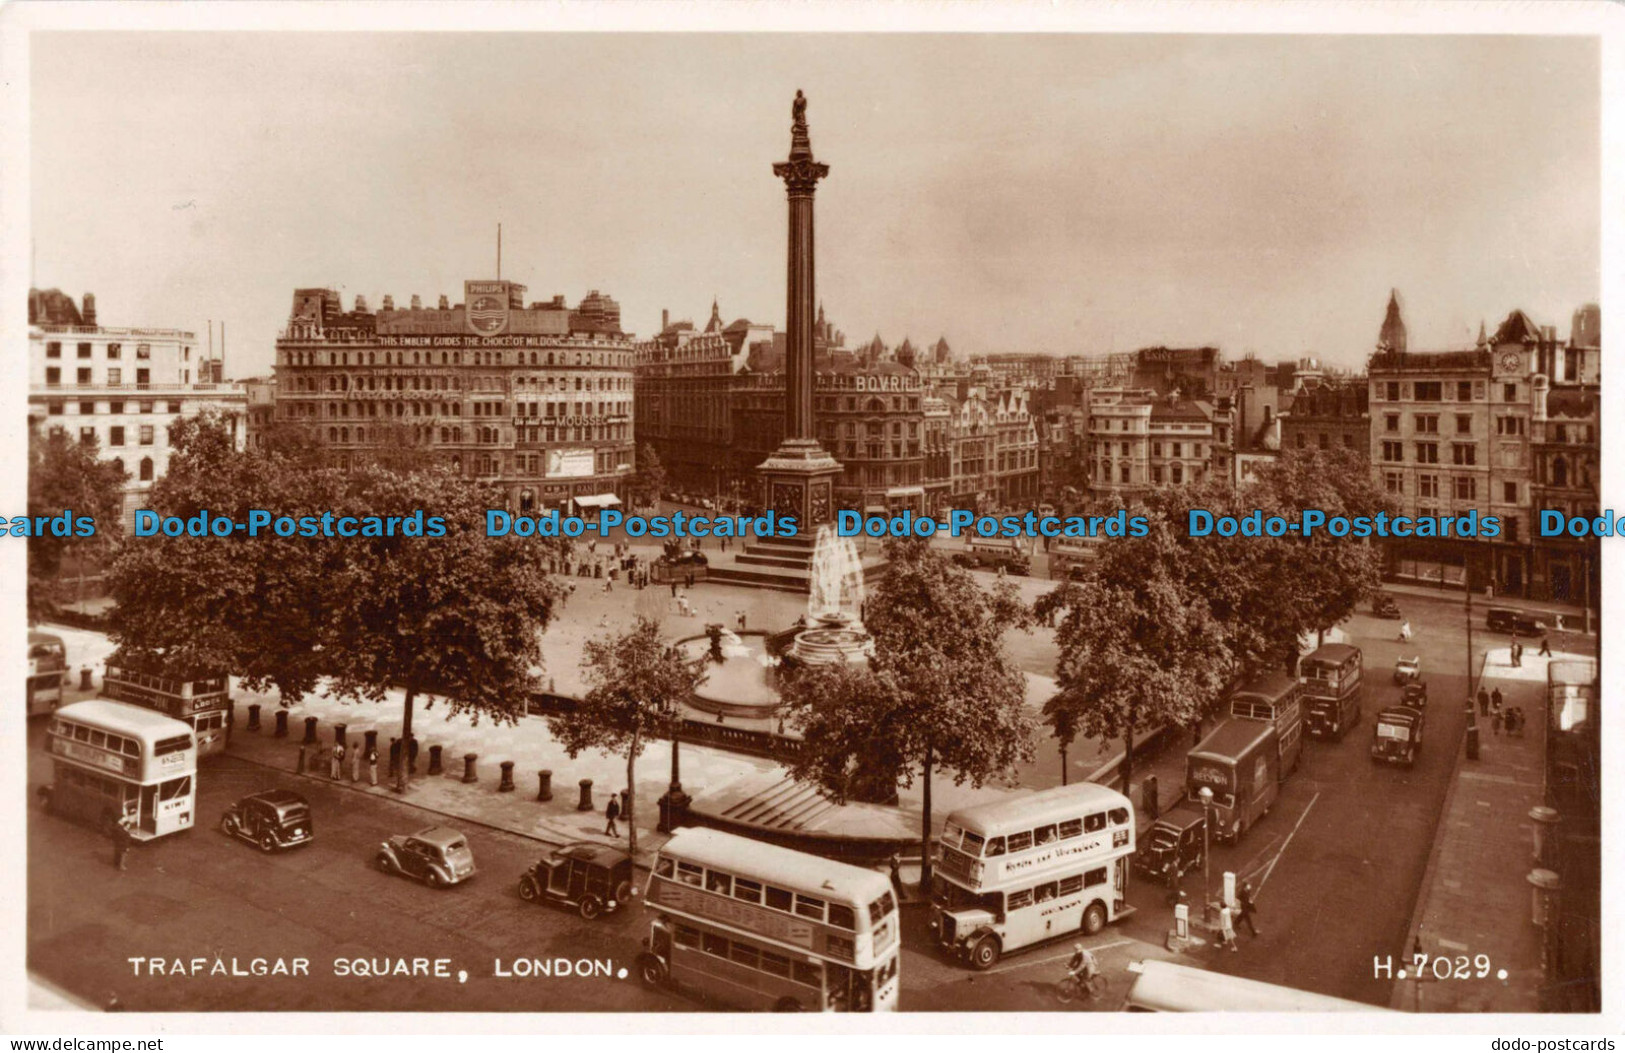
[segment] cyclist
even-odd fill
[[[1098,963],[1093,953],[1080,942],[1074,945],[1075,952],[1068,964],[1068,976],[1077,978],[1082,989],[1088,991],[1093,980],[1099,973]]]

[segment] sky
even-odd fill
[[[1587,37],[690,34],[36,33],[30,81],[33,285],[96,294],[101,324],[195,328],[225,322],[228,376],[266,374],[296,286],[329,286],[378,306],[383,296],[461,299],[463,280],[496,276],[496,224],[503,224],[502,276],[528,285],[530,301],[602,290],[621,302],[624,327],[644,338],[658,331],[662,308],[703,325],[715,296],[725,317],[784,324],[785,192],[770,165],[788,154],[791,98],[805,91],[814,153],[832,169],[817,191],[817,294],[850,343],[948,340],[957,354],[1040,351],[1073,355],[1203,343],[1272,360],[1311,354],[1332,365],[1359,367],[1373,346],[1391,287],[1399,290],[1413,350],[1461,347],[1517,307],[1566,336],[1574,308],[1600,297],[1599,48]]]

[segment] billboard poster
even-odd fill
[[[547,477],[583,477],[592,476],[595,471],[594,451],[590,449],[556,449],[547,451]]]

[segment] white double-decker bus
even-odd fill
[[[899,989],[900,924],[896,900],[887,875],[715,830],[689,827],[678,831],[660,850],[646,890],[645,907],[654,917],[638,973],[649,986],[670,985],[738,1008],[786,1011],[875,1011],[896,1009]]]
[[[195,819],[197,750],[192,726],[149,710],[119,702],[97,699],[62,706],[52,715],[45,743],[54,763],[54,781],[46,798],[51,812],[99,824],[130,818],[132,836],[141,841],[191,828]]]
[[[1124,911],[1129,864],[1135,849],[1134,815],[1130,799],[1114,790],[1094,783],[1082,783],[1004,799],[951,813],[937,847],[931,892],[936,936],[941,946],[981,970],[991,967],[1006,952],[1062,936],[1095,934]]]

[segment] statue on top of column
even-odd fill
[[[808,135],[808,127],[806,119],[806,113],[807,101],[802,91],[798,89],[792,105],[793,129],[793,135],[804,136]]]

